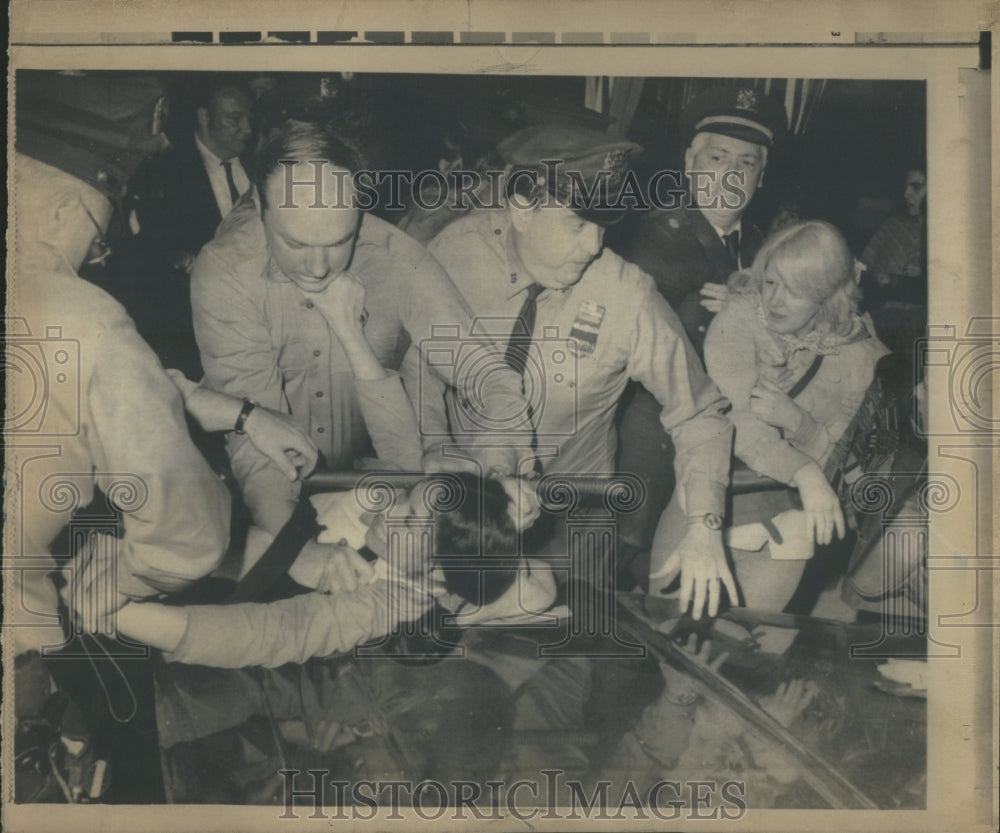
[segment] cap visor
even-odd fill
[[[696,131],[695,135],[704,132],[722,135],[767,147],[771,146],[772,142],[766,134],[747,125],[723,123],[719,122],[708,125]]]
[[[578,216],[586,221],[607,227],[616,224],[622,220],[628,212],[628,208],[595,207],[593,208],[578,208],[570,206],[571,210]]]

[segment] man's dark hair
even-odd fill
[[[514,582],[516,575],[517,531],[508,509],[510,498],[502,485],[496,480],[467,473],[452,475],[457,478],[463,491],[461,503],[452,511],[437,513],[435,566],[441,569],[447,590],[473,603],[487,604],[499,598]],[[478,557],[493,558],[509,557],[512,563],[508,569],[490,569],[480,572],[469,567],[469,561]],[[459,562],[463,565],[460,569],[455,562]]]
[[[289,119],[269,137],[266,143],[257,154],[252,171],[252,177],[261,201],[261,209],[267,208],[265,183],[272,174],[287,161],[304,162],[314,160],[324,160],[333,167],[345,169],[353,175],[366,166],[364,156],[354,141],[326,124]]]

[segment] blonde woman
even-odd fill
[[[739,274],[739,286],[723,303],[705,338],[705,361],[709,374],[732,404],[731,418],[735,426],[734,452],[751,470],[797,488],[803,509],[786,511],[777,506],[774,523],[750,523],[729,530],[727,537],[744,605],[780,611],[793,593],[816,543],[824,546],[845,533],[843,510],[823,470],[834,447],[850,424],[874,378],[877,361],[890,351],[876,338],[870,319],[857,313],[860,298],[855,261],[841,233],[827,222],[809,221],[792,224],[778,231],[762,247],[749,271]]]

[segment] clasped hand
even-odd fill
[[[258,406],[248,416],[244,425],[245,433],[255,448],[270,459],[290,480],[295,481],[300,475],[304,477],[311,473],[318,460],[319,450],[315,443],[305,435],[292,418],[288,415]]]
[[[361,334],[368,313],[365,308],[366,290],[363,284],[350,275],[344,274],[337,278],[321,292],[314,294],[310,298],[327,321],[334,332],[341,339],[347,336]]]
[[[700,305],[706,309],[714,313],[718,313],[721,309],[724,302],[728,299],[730,292],[726,283],[718,283],[706,282],[700,289],[701,298]]]
[[[793,434],[801,427],[804,416],[803,410],[789,397],[784,392],[765,381],[760,381],[751,389],[749,404],[750,410],[755,416],[773,427],[780,428]]]

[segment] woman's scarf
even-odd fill
[[[838,354],[842,346],[871,338],[874,331],[873,325],[867,315],[853,314],[850,322],[850,326],[845,334],[823,333],[814,330],[804,335],[786,335],[775,333],[768,327],[760,293],[753,292],[756,316],[762,327],[770,337],[783,360],[777,362],[767,361],[775,366],[786,364],[793,354],[800,350],[806,350],[814,354],[831,355]]]

